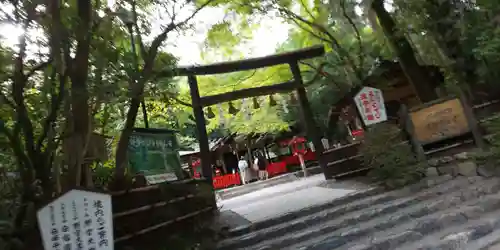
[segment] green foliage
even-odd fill
[[[90,132],[97,132],[117,139],[126,124],[141,126],[142,121],[129,114],[131,96],[137,96],[137,88],[145,85],[145,97],[151,117],[155,118],[151,126],[184,129],[188,137],[192,135],[184,110],[177,108],[179,91],[171,77],[167,76],[152,78],[160,71],[170,71],[177,63],[177,59],[161,46],[170,35],[167,31],[184,31],[190,23],[190,19],[181,20],[175,13],[170,13],[175,20],[167,20],[163,16],[158,20],[156,13],[172,9],[186,13],[182,8],[193,8],[194,2],[183,3],[158,1],[134,1],[138,22],[133,28],[134,47],[127,26],[107,7],[108,1],[88,1],[91,12],[82,10],[87,4],[70,1],[53,8],[39,1],[24,1],[2,2],[0,18],[1,23],[20,29],[29,24],[26,30],[18,40],[18,45],[0,43],[0,145],[0,171],[7,171],[22,176],[6,179],[0,172],[0,221],[12,220],[20,210],[19,196],[25,197],[27,203],[40,200],[47,201],[54,195],[79,181],[82,176],[76,170],[83,161],[83,140],[63,149],[62,144],[70,136],[82,136]],[[101,165],[95,163],[92,167],[95,187],[103,188],[107,186],[115,169],[112,160]],[[126,0],[121,7],[131,9],[130,2]],[[35,211],[27,211],[26,216],[31,217]],[[152,32],[152,23],[160,28]],[[13,231],[21,230],[19,222]],[[26,217],[21,215],[20,222],[25,221]],[[61,176],[56,175],[56,169],[60,170]],[[26,55],[19,52],[26,48]],[[157,36],[165,30],[165,35]],[[167,107],[174,111],[166,112]],[[157,35],[155,42],[150,41]],[[159,21],[165,21],[165,27]],[[89,19],[86,26],[84,19]],[[128,115],[129,122],[125,123]]]
[[[20,181],[18,176],[15,176],[15,173],[11,172],[4,171],[0,169],[0,177],[0,221],[5,221],[12,218],[15,213],[19,201]]]
[[[372,126],[365,134],[365,138],[360,152],[363,156],[365,166],[374,168],[369,174],[377,181],[380,181],[389,188],[394,188],[409,184],[419,180],[424,176],[425,164],[418,162],[409,144],[401,144],[401,131],[397,126],[388,124],[378,124]]]
[[[227,133],[235,132],[242,133],[254,133],[277,132],[288,129],[289,124],[282,114],[283,110],[281,103],[283,100],[288,101],[289,95],[273,95],[278,105],[270,107],[268,96],[259,97],[257,101],[260,107],[257,109],[253,109],[253,103],[251,99],[247,99],[244,108],[242,100],[237,100],[232,102],[235,108],[240,111],[235,115],[228,113],[229,103],[221,103],[222,111],[221,113],[217,105],[210,107],[215,114],[213,119],[208,119],[207,130],[211,132],[223,130]],[[291,74],[286,65],[279,66],[249,71],[237,72],[228,74],[211,76],[198,76],[198,82],[201,96],[212,95],[253,87],[281,83],[291,78]],[[174,111],[179,119],[185,119],[189,124],[184,125],[185,128],[192,127],[192,108],[184,106],[182,107],[178,106]],[[179,99],[185,100],[189,100],[189,88],[181,88]],[[246,112],[250,113],[250,120],[247,121]]]
[[[476,152],[474,156],[475,160],[479,166],[485,166],[491,170],[497,170],[500,165],[500,117],[495,117],[494,119],[490,120],[484,125],[487,131],[490,135],[488,139],[489,146],[487,150],[483,151]]]
[[[236,52],[235,46],[239,45],[243,41],[243,36],[239,35],[232,30],[231,26],[231,22],[224,22],[213,25],[209,31],[206,40],[207,46],[211,47],[220,48],[217,52],[225,55],[230,56]]]
[[[94,163],[92,167],[93,177],[93,182],[95,187],[101,189],[103,189],[107,187],[109,183],[111,183],[113,177],[114,169],[115,164],[114,161],[107,161],[109,162],[101,163]]]
[[[308,84],[308,96],[314,116],[323,133],[330,137],[339,131],[328,130],[328,111],[352,87],[361,84],[378,58],[395,60],[396,55],[389,46],[382,30],[367,22],[365,15],[359,15],[358,10],[368,13],[369,9],[363,1],[350,0],[332,1],[260,0],[217,0],[210,3],[210,8],[223,8],[227,15],[209,28],[202,53],[203,60],[207,62],[231,60],[249,57],[245,47],[266,18],[282,21],[289,32],[287,41],[277,47],[276,52],[290,51],[318,44],[325,45],[326,56],[301,62],[304,81]],[[73,60],[77,50],[75,37],[86,32],[90,33],[90,51],[84,61],[90,64],[85,85],[89,93],[88,105],[91,113],[91,130],[115,137],[114,147],[127,117],[132,79],[140,77],[145,83],[145,98],[151,127],[179,129],[182,148],[189,149],[195,142],[195,131],[188,89],[182,80],[155,76],[158,72],[173,69],[179,60],[163,48],[156,54],[150,72],[144,72],[149,53],[142,53],[142,47],[137,44],[135,55],[127,28],[108,11],[106,1],[93,1],[92,30],[81,31],[78,18],[78,6],[75,1],[70,1],[61,6],[62,23],[68,40],[63,41],[64,48],[55,51],[69,50]],[[438,65],[445,72],[447,88],[453,92],[466,85],[488,84],[495,87],[500,76],[500,3],[494,0],[456,1],[423,0],[419,1],[394,0],[386,2],[399,30],[410,42],[420,64]],[[416,162],[408,145],[389,147],[398,141],[391,136],[398,133],[376,125],[367,135],[367,142],[363,147],[366,163],[374,167],[373,176],[391,186],[398,186],[420,177],[421,167],[409,168]],[[217,117],[208,121],[208,130],[214,134],[265,132],[278,132],[301,120],[298,106],[290,101],[288,94],[274,96],[279,103],[283,100],[287,102],[288,114],[281,105],[270,107],[268,97],[261,97],[259,109],[250,109],[251,117],[248,121],[242,110],[235,117],[227,112],[228,104],[223,104],[222,121],[216,107],[212,107]],[[34,141],[42,137],[44,125],[57,95],[60,72],[55,72],[57,64],[53,61],[48,66],[36,71],[29,77],[22,91],[23,102],[33,127]],[[245,88],[275,84],[290,80],[292,76],[287,66],[283,65],[269,68],[223,75],[198,77],[201,95],[211,95]],[[18,146],[24,154],[28,151],[26,122],[19,122],[18,107],[13,106],[13,79],[15,50],[0,42],[0,93],[6,97],[0,96],[0,122],[19,139]],[[136,0],[138,27],[134,27],[136,43],[144,39],[144,50],[150,49],[158,25],[162,29],[181,20],[168,20],[164,13],[186,5],[181,1],[152,1]],[[36,65],[47,60],[55,37],[53,17],[42,8],[38,8],[30,30],[39,32],[28,33],[28,56],[24,59],[23,71],[27,73]],[[65,84],[65,100],[51,125],[53,138],[42,140],[40,147],[44,151],[53,142],[59,143],[71,119],[72,97],[69,93],[73,79],[69,79]],[[1,21],[18,26],[24,24],[29,4],[38,1],[9,1],[2,6]],[[15,155],[4,131],[0,131],[0,166],[10,172],[16,172],[23,162]],[[104,186],[109,180],[113,171],[114,160],[94,167],[96,186]],[[18,184],[10,179],[1,183],[0,200],[9,200],[11,204],[17,204]],[[495,137],[492,141],[492,148],[484,156],[496,162],[500,160],[500,141]],[[143,127],[144,123],[140,110],[134,126]],[[205,5],[206,0],[187,1],[198,7]],[[54,158],[58,158],[61,145],[55,145]],[[40,169],[51,170],[52,158],[47,158],[48,165]],[[182,31],[193,26],[183,25],[174,30]],[[234,101],[234,106],[241,110],[241,101]],[[0,209],[5,215],[11,213],[9,204],[8,209]],[[63,164],[63,173],[68,171],[67,164]],[[488,128],[496,132],[500,125]],[[169,33],[170,44],[176,42]],[[16,15],[6,15],[16,9]],[[321,64],[321,75],[317,76]],[[382,131],[380,137],[375,131]],[[42,162],[31,159],[33,163]]]
[[[398,17],[398,26],[405,30],[411,38],[414,47],[418,49],[418,57],[424,64],[432,64],[441,66],[447,78],[446,82],[453,90],[453,85],[464,88],[481,84],[496,85],[499,70],[498,63],[499,46],[498,33],[499,28],[497,14],[500,7],[497,1],[486,0],[482,1],[437,1],[433,0],[419,1],[411,1],[396,0],[395,5],[396,9],[395,13]]]
[[[4,168],[0,167],[0,249],[8,249],[9,245],[11,244],[10,239],[1,237],[1,235],[7,234],[13,229],[12,222],[15,215],[20,202],[20,189],[21,187],[19,178],[16,176],[12,176],[13,172],[9,172]]]
[[[335,133],[326,129],[329,120],[328,113],[332,105],[336,104],[353,85],[358,85],[368,73],[375,59],[380,57],[386,58],[391,56],[390,50],[384,45],[385,41],[364,22],[363,18],[355,14],[355,9],[360,5],[354,1],[345,0],[340,3],[333,1],[327,4],[322,1],[290,1],[267,0],[263,1],[232,1],[226,7],[231,19],[212,27],[205,44],[204,54],[208,56],[208,51],[214,50],[233,53],[233,57],[240,58],[240,51],[238,45],[243,46],[254,30],[262,27],[257,24],[264,18],[278,18],[292,27],[289,31],[289,37],[285,43],[279,45],[276,51],[281,52],[299,49],[323,43],[327,51],[326,56],[309,60],[300,65],[303,73],[304,81],[311,84],[308,88],[308,97],[314,114],[314,118],[324,134],[328,135]],[[260,131],[271,132],[285,128],[290,124],[296,124],[301,118],[297,104],[291,103],[289,97],[284,97],[288,104],[289,113],[285,113],[282,109],[267,109],[263,112],[253,113],[250,120],[241,119],[239,115],[233,119],[231,123],[223,127],[233,132]],[[238,82],[238,88],[233,87],[222,92],[243,88],[247,86],[262,85],[260,81],[262,75],[268,78],[265,84],[272,84],[286,81],[291,78],[289,70],[285,67],[276,67],[268,69],[260,70],[255,74],[252,72],[238,73],[243,77],[251,75],[244,83]],[[217,77],[210,81],[200,79],[202,89],[209,89],[212,94],[214,90],[225,89],[224,84],[229,77]],[[210,120],[209,129],[219,128],[220,122],[216,119]],[[323,65],[321,75],[317,76],[319,65]],[[263,125],[263,116],[270,122]]]

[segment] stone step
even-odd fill
[[[346,218],[344,215],[378,205],[387,204],[378,210],[371,210],[371,213],[359,213],[353,216],[357,221],[362,220],[366,220],[374,216],[390,212],[398,208],[408,206],[423,199],[431,197],[450,190],[458,189],[463,186],[467,186],[471,182],[482,180],[480,177],[467,179],[468,178],[460,178],[453,180],[448,176],[443,176],[438,178],[426,180],[402,189],[366,197],[360,197],[355,201],[349,202],[344,199],[347,203],[341,204],[338,202],[331,204],[331,208],[325,207],[321,210],[303,217],[296,216],[294,220],[286,221],[273,226],[268,227],[237,237],[230,238],[219,243],[219,250],[230,249],[236,249],[266,240],[278,237],[288,233],[299,231],[311,226],[319,224],[325,221],[339,217]],[[426,188],[428,189],[415,197],[408,198],[408,196]],[[353,220],[348,216],[344,224],[348,225]],[[386,203],[397,199],[402,199],[396,203]]]
[[[469,179],[471,183],[462,187],[462,189],[448,190],[439,193],[441,194],[434,197],[384,215],[372,217],[367,220],[356,221],[356,220],[347,219],[350,223],[342,223],[342,221],[353,215],[348,214],[341,218],[334,220],[328,221],[316,227],[299,232],[289,234],[270,240],[265,241],[244,249],[335,249],[344,245],[375,233],[382,230],[386,230],[407,222],[413,220],[447,209],[455,207],[463,203],[467,200],[471,200],[500,190],[500,184],[495,180],[476,181],[481,179],[476,177]],[[360,212],[369,214],[372,208],[368,208]]]
[[[500,194],[496,194],[488,195],[466,202],[462,206],[442,211],[408,222],[387,230],[377,232],[367,237],[362,238],[337,249],[342,250],[352,249],[361,250],[369,250],[382,249],[386,250],[399,249],[403,250],[446,249],[456,249],[454,248],[445,248],[451,246],[456,238],[453,236],[459,236],[463,233],[470,232],[472,237],[479,237],[488,233],[487,229],[491,221],[483,218],[485,214],[500,215]],[[449,235],[450,237],[445,240]]]
[[[473,235],[466,234],[462,237],[466,243],[465,246],[461,245],[462,248],[458,248],[456,249],[473,250],[500,250],[500,213],[495,213],[484,217],[485,222],[483,226],[474,231],[473,230]]]
[[[461,225],[447,228],[437,233],[425,237],[414,243],[398,248],[400,250],[443,250],[447,249],[466,250],[473,250],[488,249],[488,246],[495,245],[500,238],[500,235],[497,230],[500,230],[500,211],[497,211],[481,214],[479,218],[470,221]],[[497,193],[496,196],[500,196]]]
[[[480,250],[500,250],[500,242],[497,241],[483,248],[480,248]],[[496,232],[497,234],[497,236],[500,232]]]
[[[330,208],[355,201],[366,197],[370,197],[382,193],[384,190],[380,187],[373,187],[368,189],[352,193],[327,203],[314,206],[288,213],[263,221],[255,222],[248,226],[244,226],[235,228],[229,230],[228,235],[230,238],[229,240],[236,238],[237,237],[241,237],[245,238],[247,234],[283,223],[294,220],[297,218],[320,212]],[[441,179],[436,182],[443,181],[443,179]]]

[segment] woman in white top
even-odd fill
[[[239,162],[238,160],[238,165],[241,181],[242,179],[242,184],[245,185],[246,183],[246,177],[248,168],[248,164],[246,160],[245,160],[243,156],[241,156]]]

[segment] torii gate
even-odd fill
[[[301,60],[317,57],[324,55],[325,51],[323,46],[315,46],[309,48],[263,57],[199,66],[192,66],[177,69],[176,76],[187,76],[192,100],[192,105],[197,129],[203,178],[212,181],[212,171],[210,163],[210,150],[203,109],[203,107],[245,98],[269,95],[274,93],[296,91],[301,109],[302,119],[307,131],[307,135],[312,141],[316,150],[319,164],[325,174],[326,164],[323,160],[322,154],[324,150],[321,140],[317,132],[318,128],[315,123],[306,93],[298,63]],[[293,80],[278,84],[267,86],[243,89],[210,96],[200,96],[196,75],[208,75],[228,73],[240,71],[250,70],[278,65],[288,63],[293,76]]]

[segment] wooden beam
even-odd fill
[[[314,116],[308,100],[307,95],[303,82],[298,62],[291,62],[289,66],[294,78],[299,84],[299,88],[296,90],[301,111],[301,117],[306,129],[308,139],[312,140],[316,153],[318,162],[324,173],[326,178],[328,179],[327,172],[327,164],[324,159],[323,155],[324,149],[319,132],[318,134],[319,130],[314,119]],[[304,168],[304,174],[307,172]]]
[[[300,87],[301,83],[294,81],[289,81],[284,83],[266,86],[250,88],[214,95],[201,97],[201,102],[202,106],[209,106],[220,103],[251,97],[263,96],[283,92],[289,92],[294,90],[299,87]]]
[[[181,67],[176,69],[176,76],[199,75],[207,75],[218,74],[249,70],[272,66],[276,65],[289,63],[293,61],[297,61],[316,57],[324,55],[325,51],[323,44],[303,49],[262,57],[226,62],[212,64],[199,66],[195,66]]]
[[[201,160],[202,175],[211,185],[212,181],[212,172],[210,150],[204,115],[201,100],[199,93],[197,80],[196,76],[192,75],[188,77],[188,81],[190,88],[190,92],[192,100],[192,106],[196,124],[198,137],[199,147],[200,153],[199,153]]]

